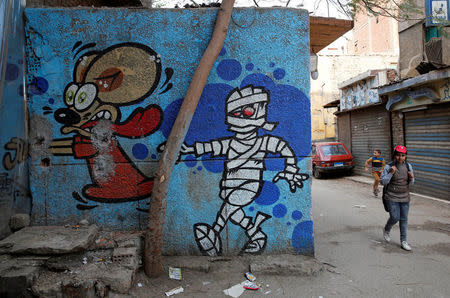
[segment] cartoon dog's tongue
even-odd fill
[[[145,108],[137,108],[125,121],[118,124],[112,124],[112,129],[118,136],[131,138],[136,137],[144,137],[155,132],[160,127],[162,120],[162,112],[159,106],[155,105],[150,105]]]

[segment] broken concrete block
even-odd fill
[[[14,232],[19,230],[30,225],[30,216],[27,214],[16,214],[10,217],[9,224],[10,229]]]
[[[113,250],[112,261],[123,266],[132,270],[137,270],[139,266],[139,263],[140,255],[139,255],[136,247],[118,247]]]
[[[38,276],[41,270],[38,264],[31,261],[25,260],[18,260],[11,258],[8,256],[1,256],[0,279],[0,297],[31,297],[31,293],[30,289],[34,281]]]
[[[94,225],[87,227],[81,227],[76,229],[57,226],[36,226],[23,228],[0,242],[0,253],[23,254],[27,253],[34,254],[63,254],[82,251],[85,250],[94,239],[98,231],[98,227]]]

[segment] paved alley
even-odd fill
[[[398,226],[393,227],[391,244],[383,243],[382,227],[389,216],[384,210],[380,199],[376,199],[371,193],[369,185],[352,181],[342,177],[331,177],[319,180],[313,180],[312,191],[316,258],[325,265],[326,270],[317,276],[306,277],[290,276],[256,276],[262,287],[259,291],[245,291],[240,297],[417,297],[448,297],[450,293],[450,220],[449,205],[413,196],[410,210],[408,239],[414,252],[406,252],[400,248]],[[245,268],[223,262],[223,270],[214,270],[210,273],[183,271],[183,281],[169,280],[166,276],[156,279],[147,279],[141,271],[135,281],[143,286],[135,286],[130,294],[141,297],[163,297],[165,291],[180,285],[184,286],[184,292],[175,296],[180,297],[230,297],[224,295],[222,291],[244,280],[243,275]]]

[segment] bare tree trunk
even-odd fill
[[[145,240],[144,267],[147,276],[154,277],[161,275],[162,271],[162,255],[163,233],[164,224],[167,202],[167,196],[171,174],[194,113],[212,67],[220,52],[227,34],[229,22],[234,4],[234,0],[223,0],[217,16],[215,27],[210,41],[207,48],[204,53],[194,74],[179,112],[168,139],[163,153],[159,162],[151,198],[148,216],[148,223]]]
[[[141,3],[143,7],[150,8],[152,8],[152,2],[154,1],[150,0],[140,0]]]

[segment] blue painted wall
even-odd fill
[[[166,140],[194,71],[209,41],[217,13],[216,9],[129,10],[125,9],[26,9],[28,83],[30,119],[31,161],[30,189],[33,195],[33,220],[35,224],[57,224],[74,223],[83,216],[103,227],[118,229],[145,229],[146,211],[160,154],[158,150]],[[277,9],[235,9],[225,44],[211,72],[185,140],[186,146],[174,170],[169,193],[164,239],[164,251],[168,254],[235,254],[243,250],[251,253],[296,251],[305,254],[313,254],[313,233],[309,171],[310,131],[309,72],[309,20],[307,10]],[[254,132],[247,147],[236,141],[239,125]],[[222,142],[221,150],[214,141]],[[224,187],[233,180],[234,186]]]
[[[0,73],[1,98],[0,103],[0,157],[2,161],[0,168],[0,239],[10,233],[8,224],[10,216],[16,213],[30,213],[31,201],[28,190],[28,168],[27,164],[28,148],[26,140],[25,120],[24,75],[24,44],[23,21],[22,15],[25,1],[15,0],[2,1],[0,8],[0,32],[2,40],[2,46],[0,50],[0,67],[4,72]]]

